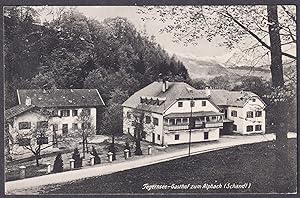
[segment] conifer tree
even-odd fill
[[[72,159],[74,159],[75,160],[74,165],[75,168],[78,168],[82,166],[82,160],[80,156],[80,154],[78,148],[76,148],[75,147],[74,152],[72,155]]]
[[[92,150],[91,154],[95,157],[94,160],[95,165],[96,164],[100,164],[101,163],[101,159],[98,154],[94,146],[92,146]]]
[[[55,173],[59,172],[63,172],[63,166],[62,153],[58,153],[58,154],[55,159],[53,168],[53,172]]]

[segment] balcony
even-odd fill
[[[205,124],[205,128],[211,128],[222,127],[223,126],[223,122],[206,122]]]
[[[221,122],[198,122],[200,123],[195,122],[192,126],[192,129],[196,129],[209,128],[214,128],[223,127],[223,123]],[[189,123],[182,123],[184,124],[170,125],[165,124],[165,125],[164,129],[167,130],[171,131],[184,130],[188,130],[189,128]]]
[[[189,128],[188,124],[184,125],[174,125],[166,126],[166,129],[170,131],[185,130],[189,129]]]

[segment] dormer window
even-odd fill
[[[145,103],[146,102],[146,98],[142,97],[140,97],[140,101],[141,103]]]
[[[183,107],[183,102],[178,102],[178,107]]]
[[[256,102],[256,99],[252,99],[252,102]]]

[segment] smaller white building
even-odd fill
[[[57,141],[58,137],[66,136],[73,132],[83,128],[91,127],[96,128],[97,125],[96,120],[98,107],[104,106],[104,103],[97,89],[52,89],[48,90],[36,89],[28,89],[26,90],[17,90],[19,105],[13,107],[5,111],[5,118],[6,124],[5,126],[9,134],[10,139],[10,143],[14,142],[14,145],[19,144],[20,146],[37,144],[37,139],[32,137],[33,130],[40,129],[46,132],[41,140],[44,144],[55,145]],[[83,111],[88,119],[84,121],[80,116]]]
[[[266,114],[265,109],[266,105],[262,99],[257,95],[251,92],[247,91],[237,91],[219,90],[213,89],[209,90],[210,94],[210,99],[221,109],[224,114],[224,124],[222,133],[225,134],[231,133],[232,130],[235,133],[244,134],[261,133],[265,133],[265,120]]]

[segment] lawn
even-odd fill
[[[42,187],[38,189],[39,193],[52,194],[65,194],[110,193],[212,193],[224,193],[228,192],[235,193],[266,193],[275,192],[273,185],[273,176],[275,165],[274,142],[266,142],[240,146],[178,159],[153,165],[142,167],[99,177],[89,178],[58,185],[50,185]],[[296,191],[297,151],[297,144],[296,139],[289,139],[290,169],[290,192]],[[149,191],[143,188],[143,184],[174,186],[168,189],[154,189]],[[239,189],[234,188],[230,189],[224,187],[225,183],[230,183],[231,188],[233,184],[240,185]],[[187,189],[183,189],[181,184],[190,185]],[[196,189],[191,189],[191,185],[195,185]],[[202,187],[206,184],[206,189]],[[172,188],[177,186],[179,189]],[[209,188],[214,186],[215,189]],[[155,186],[160,188],[163,186]]]
[[[41,159],[39,160],[40,166],[37,168],[36,163],[34,156],[29,157],[12,161],[6,162],[5,171],[5,177],[6,181],[11,181],[20,179],[19,176],[20,169],[18,168],[21,166],[26,166],[26,178],[34,177],[38,176],[45,175],[47,171],[47,167],[46,163],[49,162],[53,165],[56,155],[61,151],[64,165],[64,171],[70,171],[69,159],[71,159],[73,152],[74,147],[78,147],[82,157],[82,145],[73,146],[65,147],[67,148],[62,147],[57,151],[50,153],[46,153],[41,155]],[[108,140],[103,142],[91,143],[90,142],[89,147],[91,151],[91,146],[95,146],[98,153],[102,158],[102,163],[107,161],[106,159],[106,155],[108,152],[108,146],[110,143]],[[123,153],[125,141],[128,140],[128,136],[123,136],[119,137],[116,137],[115,143],[117,159],[122,156],[123,157]],[[86,154],[86,159],[89,159],[90,154]]]

